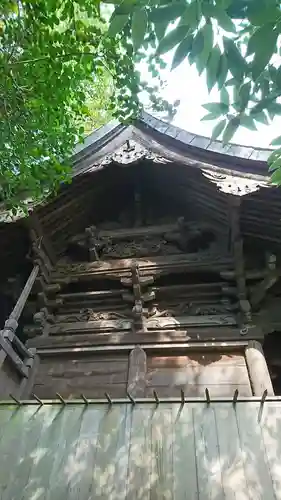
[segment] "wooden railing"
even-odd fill
[[[8,357],[18,372],[24,377],[28,377],[29,365],[29,361],[34,355],[31,351],[27,349],[17,336],[16,333],[19,319],[29,296],[35,281],[39,272],[39,266],[35,265],[26,283],[18,300],[9,317],[6,321],[3,329],[0,333],[0,369],[7,357]]]

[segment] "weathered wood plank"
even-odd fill
[[[45,408],[41,408],[38,413],[38,417],[43,419],[43,424],[40,436],[37,445],[37,449],[33,454],[33,462],[28,480],[22,492],[22,500],[29,500],[32,498],[36,498],[36,500],[42,500],[46,498],[49,482],[48,474],[50,473],[54,459],[52,444],[55,444],[59,438],[61,428],[60,425],[60,421],[62,417],[61,409],[57,407],[47,407]]]
[[[236,418],[235,410],[232,404],[222,405],[216,404],[214,408],[216,427],[218,431],[218,445],[220,457],[220,463],[222,475],[222,481],[225,498],[227,500],[248,500],[248,491],[247,480],[245,473],[243,459],[243,452],[240,445],[239,431]]]
[[[8,494],[16,480],[14,472],[15,463],[19,466],[24,454],[26,440],[26,435],[29,434],[32,419],[36,413],[37,409],[36,407],[31,407],[27,408],[21,408],[14,412],[5,428],[5,431],[2,436],[0,444],[1,448],[0,486],[0,499],[8,499],[13,498]]]
[[[73,471],[70,478],[68,492],[67,496],[68,500],[88,500],[89,498],[93,480],[93,472],[95,468],[99,431],[99,427],[107,409],[103,405],[95,407],[90,407],[86,408],[82,416],[82,420],[80,432],[77,438],[77,445],[73,457],[72,465]]]
[[[176,356],[174,353],[168,356],[162,355],[155,356],[148,355],[147,360],[147,369],[166,368],[171,368],[178,369],[182,367],[192,366],[197,369],[206,365],[210,367],[219,366],[241,366],[246,367],[245,356],[243,352],[239,353],[239,351],[227,352],[223,352],[223,346],[221,346],[221,352],[214,351],[205,349],[202,345],[202,350],[201,352],[189,350],[188,355],[184,355],[180,354]]]
[[[236,408],[237,421],[239,429],[240,443],[242,449],[244,468],[246,474],[248,490],[247,491],[249,500],[272,500],[276,499],[274,494],[271,473],[265,452],[259,419],[260,403],[249,402],[245,405],[237,405]]]
[[[132,409],[131,416],[131,429],[130,442],[129,457],[126,500],[136,500],[140,498],[143,500],[150,500],[150,492],[153,481],[155,481],[155,476],[152,472],[152,441],[153,437],[151,428],[154,409],[150,407],[146,408],[137,406]]]
[[[77,438],[80,431],[84,409],[81,405],[77,407],[70,407],[63,410],[60,424],[61,426],[60,433],[57,437],[56,441],[51,442],[49,446],[52,456],[52,462],[53,464],[48,471],[49,481],[46,494],[43,500],[60,500],[67,497],[69,485],[75,471],[74,457],[76,452],[77,442]]]
[[[2,498],[8,500],[15,498],[32,498],[25,496],[27,491],[27,485],[31,486],[31,482],[28,480],[37,463],[38,464],[48,450],[40,448],[39,443],[41,438],[45,432],[48,432],[48,429],[52,422],[57,411],[49,407],[44,407],[38,411],[34,408],[34,412],[29,418],[25,425],[22,424],[24,436],[20,445],[17,450],[17,457],[14,464],[17,472],[14,475],[5,493]],[[32,490],[35,491],[36,499],[41,489],[41,484],[34,485],[37,478],[33,476],[33,481]],[[24,407],[24,412],[28,411],[28,409]]]
[[[167,386],[182,387],[190,385],[202,385],[206,387],[210,385],[236,385],[236,386],[249,384],[248,372],[246,366],[228,366],[230,367],[216,365],[218,366],[203,366],[196,368],[188,366],[183,369],[169,369],[162,368],[158,370],[154,370],[147,373],[147,383],[148,387],[155,386]]]
[[[195,444],[193,432],[193,419],[192,408],[187,405],[178,408],[178,405],[174,405],[172,412],[172,422],[174,435],[173,452],[174,489],[173,498],[175,500],[198,500],[198,496],[197,473],[195,456]]]
[[[195,441],[196,461],[199,495],[199,500],[224,500],[224,494],[222,482],[222,475],[219,452],[217,430],[216,430],[214,409],[211,407],[198,406],[193,409],[193,428]]]
[[[118,461],[120,458],[120,432],[122,432],[126,423],[126,406],[111,407],[105,414],[100,423],[98,434],[97,447],[97,451],[94,470],[93,471],[93,480],[91,490],[92,497],[99,500],[107,500],[110,498],[114,498],[115,484],[118,473]]]
[[[268,402],[263,406],[260,422],[262,438],[265,448],[266,457],[272,480],[274,493],[274,498],[277,500],[281,500],[281,466],[280,459],[281,453],[280,447],[281,425],[281,407],[280,402]]]
[[[152,472],[151,491],[150,500],[172,500],[173,496],[174,483],[173,462],[173,436],[172,415],[172,411],[171,407],[167,405],[166,407],[163,405],[160,410],[156,409],[153,415],[151,425],[152,447]]]
[[[131,352],[129,358],[129,364],[128,379],[127,390],[132,396],[137,397],[142,397],[144,394],[146,383],[146,354],[144,350],[140,346],[136,346]]]

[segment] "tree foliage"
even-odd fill
[[[69,179],[70,170],[67,160],[76,142],[83,137],[85,129],[89,130],[90,124],[99,125],[110,115],[120,117],[123,121],[137,115],[140,109],[138,94],[141,90],[140,76],[135,70],[132,43],[120,35],[112,37],[108,36],[106,23],[97,0],[18,0],[2,0],[0,10],[0,176],[0,197],[8,207],[16,207],[28,199],[40,199]],[[155,103],[161,107],[161,100]]]
[[[281,21],[281,3],[274,0],[152,0],[148,4],[142,0],[125,0],[121,2],[116,2],[108,33],[122,34],[122,40],[133,40],[135,56],[142,54],[142,50],[152,48],[156,58],[173,49],[172,71],[187,58],[191,65],[195,64],[199,74],[204,73],[209,93],[216,84],[220,92],[220,102],[204,104],[207,113],[203,120],[220,120],[213,129],[212,139],[222,138],[223,143],[230,142],[238,127],[244,127],[250,130],[257,130],[257,123],[269,124],[276,115],[281,115],[281,67],[280,63]],[[281,147],[269,159],[273,182],[281,185]],[[145,22],[136,27],[134,23],[134,17],[141,12]],[[280,137],[272,142],[272,146],[281,146]]]
[[[110,100],[106,112],[125,121],[137,116],[142,108],[140,95],[145,91],[155,110],[173,112],[173,106],[160,98],[161,70],[166,66],[162,56],[173,49],[172,70],[186,59],[205,77],[210,92],[216,85],[220,92],[220,102],[205,104],[207,113],[204,119],[218,121],[213,131],[213,138],[222,138],[224,143],[230,141],[239,126],[255,130],[258,123],[270,123],[274,116],[281,114],[281,71],[280,60],[281,16],[280,3],[274,0],[104,0],[2,0],[0,10],[0,138],[0,195],[9,207],[17,205],[28,197],[40,198],[66,180],[69,172],[67,161],[75,142],[84,135],[84,123],[89,126],[89,102],[104,92]],[[270,158],[273,183],[281,183],[281,147]],[[140,61],[146,64],[151,75],[151,83],[142,82],[141,75],[136,68]],[[110,3],[111,15],[109,24],[105,19],[103,8]],[[93,104],[91,114],[102,121],[102,113],[96,112]],[[281,146],[281,138],[273,142],[273,146]]]

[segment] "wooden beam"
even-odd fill
[[[247,323],[251,321],[251,307],[248,299],[245,275],[243,248],[243,241],[240,230],[240,198],[235,196],[228,196],[229,209],[230,227],[231,228],[230,237],[231,248],[234,259],[235,275],[237,287],[237,293],[240,309],[242,314],[243,322]]]
[[[139,347],[143,350],[160,352],[162,351],[171,352],[171,350],[175,350],[182,351],[186,354],[187,349],[200,352],[208,350],[208,351],[212,350],[218,353],[240,351],[246,348],[249,342],[238,341],[236,342],[213,342],[195,343],[191,342],[168,344],[148,344],[142,343],[137,346],[133,344],[116,346],[109,345],[107,346],[97,346],[81,347],[78,352],[77,349],[73,347],[51,348],[37,348],[37,354],[42,357],[50,355],[50,356],[75,353],[76,357],[80,352],[81,356],[85,353],[113,352],[127,352]],[[142,368],[144,368],[144,358],[142,358]]]
[[[147,369],[146,364],[146,354],[144,350],[140,346],[136,346],[131,352],[129,358],[129,367],[128,376],[127,391],[131,396],[136,397],[140,397],[144,396],[145,389],[146,385],[146,373]]]
[[[254,396],[263,396],[265,389],[268,395],[274,395],[274,392],[270,376],[265,358],[262,347],[260,343],[256,341],[250,341],[248,345],[245,350],[246,361],[247,365],[252,388]]]
[[[240,342],[241,336],[239,328],[230,327],[208,328],[191,327],[186,330],[151,330],[146,333],[141,334],[121,331],[117,332],[89,333],[77,334],[74,331],[72,334],[43,337],[33,337],[28,342],[29,347],[43,348],[44,347],[74,347],[79,348],[85,346],[93,345],[106,346],[110,345],[115,346],[129,344],[139,344],[141,340],[146,343],[155,343],[159,344],[168,343],[183,343],[187,341],[196,342],[233,342],[231,341]],[[264,337],[264,333],[260,327],[255,326],[250,328],[246,336],[244,336],[245,342],[251,339],[263,341]]]

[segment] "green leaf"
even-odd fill
[[[167,22],[163,23],[155,23],[154,27],[157,39],[159,43],[164,37],[169,23],[165,23]]]
[[[218,115],[216,116],[219,116],[228,112],[229,106],[224,103],[220,102],[218,103],[208,103],[204,105],[203,104],[203,108],[210,112],[210,113],[214,113]]]
[[[273,173],[271,177],[271,182],[274,184],[279,186],[281,183],[281,168],[277,168]]]
[[[150,20],[151,21],[155,23],[161,23],[166,21],[170,23],[182,15],[186,9],[186,4],[184,3],[171,3],[173,4],[162,7],[156,8],[152,10],[149,16]]]
[[[205,115],[204,115],[201,120],[202,121],[212,120],[216,120],[221,114],[222,113],[216,114],[218,113],[209,113]]]
[[[248,10],[248,18],[250,22],[254,25],[261,26],[268,23],[276,22],[280,17],[280,9],[276,8],[276,4],[269,5],[269,2],[264,3],[260,0],[257,2],[252,2]]]
[[[208,59],[213,45],[213,32],[211,24],[205,24],[197,33],[194,40],[191,53],[191,57],[196,63],[197,68],[199,76],[206,67]]]
[[[220,92],[220,98],[222,103],[229,109],[229,95],[227,89],[224,87],[223,86]]]
[[[193,36],[189,35],[179,44],[175,52],[172,63],[171,70],[175,69],[185,58],[189,53],[192,47],[193,41]]]
[[[212,140],[215,140],[220,136],[224,129],[226,124],[226,119],[222,119],[214,128],[211,137]]]
[[[260,44],[257,51],[255,53],[254,59],[252,63],[251,68],[254,81],[259,77],[262,72],[269,62],[276,48],[278,33],[276,29],[274,31],[273,26],[267,33],[267,35]]]
[[[240,52],[233,41],[224,37],[223,41],[229,69],[235,79],[242,82],[246,67],[246,63]]]
[[[210,92],[214,86],[217,80],[217,76],[220,60],[221,53],[219,47],[216,45],[213,49],[208,60],[207,65],[207,83],[208,91]]]
[[[239,107],[241,111],[245,109],[247,107],[249,100],[251,89],[251,82],[247,82],[240,87],[239,92]]]
[[[146,32],[147,24],[148,20],[147,19],[147,14],[145,9],[139,9],[134,11],[132,18],[132,37],[134,49],[136,52],[142,44],[143,43]]]
[[[227,59],[224,54],[221,54],[219,64],[217,75],[217,81],[218,89],[220,90],[223,86],[225,83],[227,77],[228,69]]]
[[[256,121],[266,125],[270,123],[269,122],[265,112],[263,111],[257,112],[259,113],[252,113],[252,109],[250,112],[250,116],[254,116],[253,117],[255,120]]]
[[[280,154],[278,154],[275,156],[275,160],[269,165],[269,169],[267,169],[271,172],[275,171],[276,169],[280,168],[281,164],[281,161]]]
[[[257,129],[254,119],[250,116],[246,115],[242,115],[240,118],[240,124],[241,126],[246,128],[250,130],[256,131]]]
[[[270,155],[267,161],[268,161],[268,164],[272,164],[276,162],[280,157],[281,153],[281,148],[278,149],[273,151]]]
[[[169,51],[175,47],[177,45],[185,38],[188,33],[188,29],[184,26],[180,25],[182,26],[177,26],[174,30],[170,31],[160,42],[157,49],[157,54],[163,54]]]
[[[227,14],[225,11],[225,10],[217,8],[214,12],[214,16],[217,20],[220,27],[224,29],[225,31],[229,32],[236,33],[237,30],[234,24],[231,19]]]
[[[223,139],[222,137],[223,143],[223,145],[225,145],[231,141],[231,140],[238,128],[240,123],[240,121],[239,119],[235,117],[229,121],[223,133]]]
[[[114,37],[121,32],[128,22],[129,18],[129,14],[115,15],[113,14],[112,19],[111,17],[110,24],[108,30],[108,34],[110,37]]]
[[[265,107],[267,108],[269,112],[274,113],[274,115],[281,115],[281,105],[280,103],[272,102]]]
[[[281,147],[281,136],[278,136],[278,137],[272,140],[270,144],[270,145],[274,146],[278,146],[280,145]]]
[[[206,61],[207,61],[213,46],[213,28],[211,23],[207,23],[203,26],[202,30],[204,39],[204,46],[203,51],[205,55],[206,53]]]
[[[194,30],[198,27],[200,20],[200,18],[198,10],[198,5],[196,1],[193,1],[191,4],[187,5],[186,9],[182,15],[180,20],[180,24],[186,25],[190,27],[193,31]]]
[[[248,40],[247,49],[247,55],[253,54],[254,53],[259,50],[261,42],[262,44],[264,39],[263,37],[267,35],[269,28],[266,24],[260,28],[255,29],[255,30]]]

